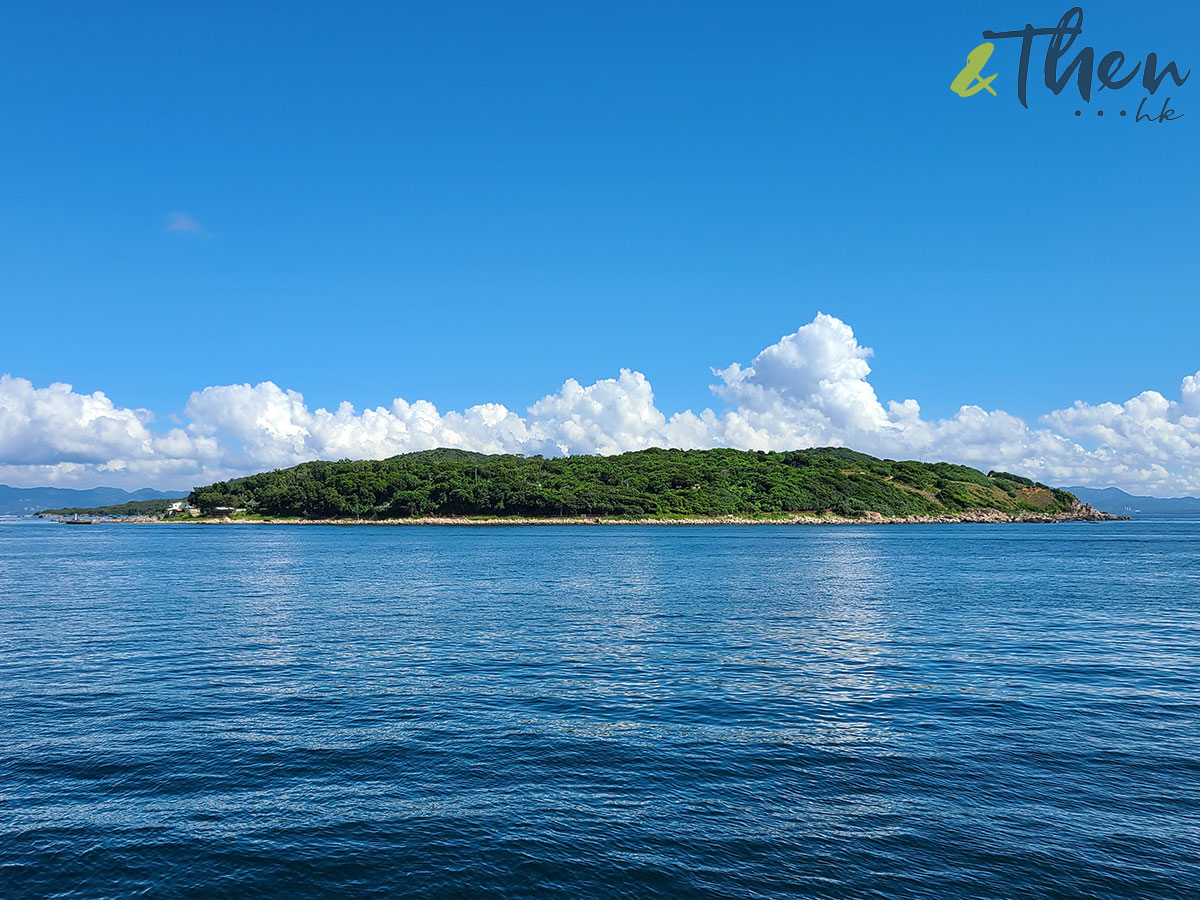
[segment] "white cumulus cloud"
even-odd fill
[[[1049,412],[1033,424],[1003,411],[964,406],[950,418],[925,419],[916,400],[881,402],[869,380],[872,350],[859,344],[850,325],[822,313],[750,360],[716,369],[713,391],[724,407],[666,414],[657,407],[646,375],[623,368],[618,377],[583,386],[572,378],[519,413],[495,402],[442,413],[429,401],[395,398],[390,405],[357,411],[347,402],[332,410],[309,408],[302,395],[270,383],[211,386],[193,393],[186,403],[183,426],[158,432],[148,411],[118,407],[103,393],[79,394],[63,383],[39,389],[22,378],[0,377],[0,479],[19,484],[95,484],[99,482],[180,487],[313,459],[374,458],[442,446],[482,451],[554,455],[591,453],[610,454],[649,447],[786,449],[839,444],[886,457],[963,462],[983,469],[1004,468],[1053,484],[1116,485],[1135,492],[1158,494],[1200,493],[1200,372],[1183,378],[1178,400],[1150,390],[1122,403],[1084,404]]]
[[[0,375],[0,480],[27,485],[62,485],[131,482],[171,481],[178,484],[220,459],[222,448],[214,438],[190,434],[178,428],[159,433],[149,428],[154,416],[147,410],[117,407],[103,392],[84,394],[75,392],[70,384],[58,383],[39,389],[26,379]]]

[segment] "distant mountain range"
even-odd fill
[[[1132,495],[1114,487],[1104,488],[1068,487],[1064,489],[1073,493],[1084,503],[1090,503],[1093,507],[1115,514],[1128,515],[1133,514],[1156,515],[1185,514],[1189,513],[1200,514],[1200,498],[1186,497],[1166,499]]]
[[[165,492],[146,488],[130,492],[119,488],[101,487],[86,490],[44,487],[30,488],[16,488],[0,484],[0,515],[25,515],[52,508],[104,506],[139,500],[164,499],[180,499],[186,495],[182,492]]]

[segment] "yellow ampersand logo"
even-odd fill
[[[981,70],[990,58],[994,49],[994,43],[986,42],[977,46],[970,51],[967,64],[958,74],[950,85],[950,89],[961,97],[967,97],[972,96],[984,88],[995,97],[997,92],[991,87],[991,82],[997,77],[995,73],[985,78],[981,77]]]

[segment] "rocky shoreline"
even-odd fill
[[[859,518],[834,515],[800,515],[765,518],[726,516],[676,518],[620,518],[581,516],[547,517],[500,517],[490,518],[439,516],[397,519],[274,519],[210,517],[168,521],[151,517],[131,517],[101,520],[108,522],[142,524],[323,525],[352,526],[516,526],[639,525],[667,526],[682,525],[894,525],[917,524],[1002,524],[1122,521],[1131,518],[1098,510],[1086,503],[1066,512],[1046,513],[1027,512],[1010,514],[989,508],[932,516],[890,517],[871,511]]]

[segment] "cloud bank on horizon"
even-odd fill
[[[301,394],[270,383],[209,386],[190,395],[185,408],[187,425],[157,432],[151,411],[118,407],[104,393],[80,394],[64,383],[39,388],[21,377],[0,376],[0,481],[17,485],[185,487],[315,459],[380,458],[416,450],[452,447],[491,453],[609,454],[654,447],[784,450],[820,446],[846,446],[878,456],[955,462],[1016,472],[1053,485],[1117,486],[1132,492],[1162,496],[1200,492],[1200,372],[1183,378],[1178,400],[1149,390],[1123,403],[1077,404],[1042,415],[1035,427],[1007,412],[966,405],[948,419],[924,420],[917,400],[881,402],[869,381],[871,349],[860,345],[848,323],[820,312],[812,321],[761,351],[749,365],[712,369],[719,382],[711,387],[726,409],[664,413],[655,406],[651,384],[643,373],[621,368],[619,377],[584,386],[571,379],[520,414],[494,402],[442,413],[429,401],[396,399],[389,406],[357,411],[347,402],[332,410],[308,408]]]

